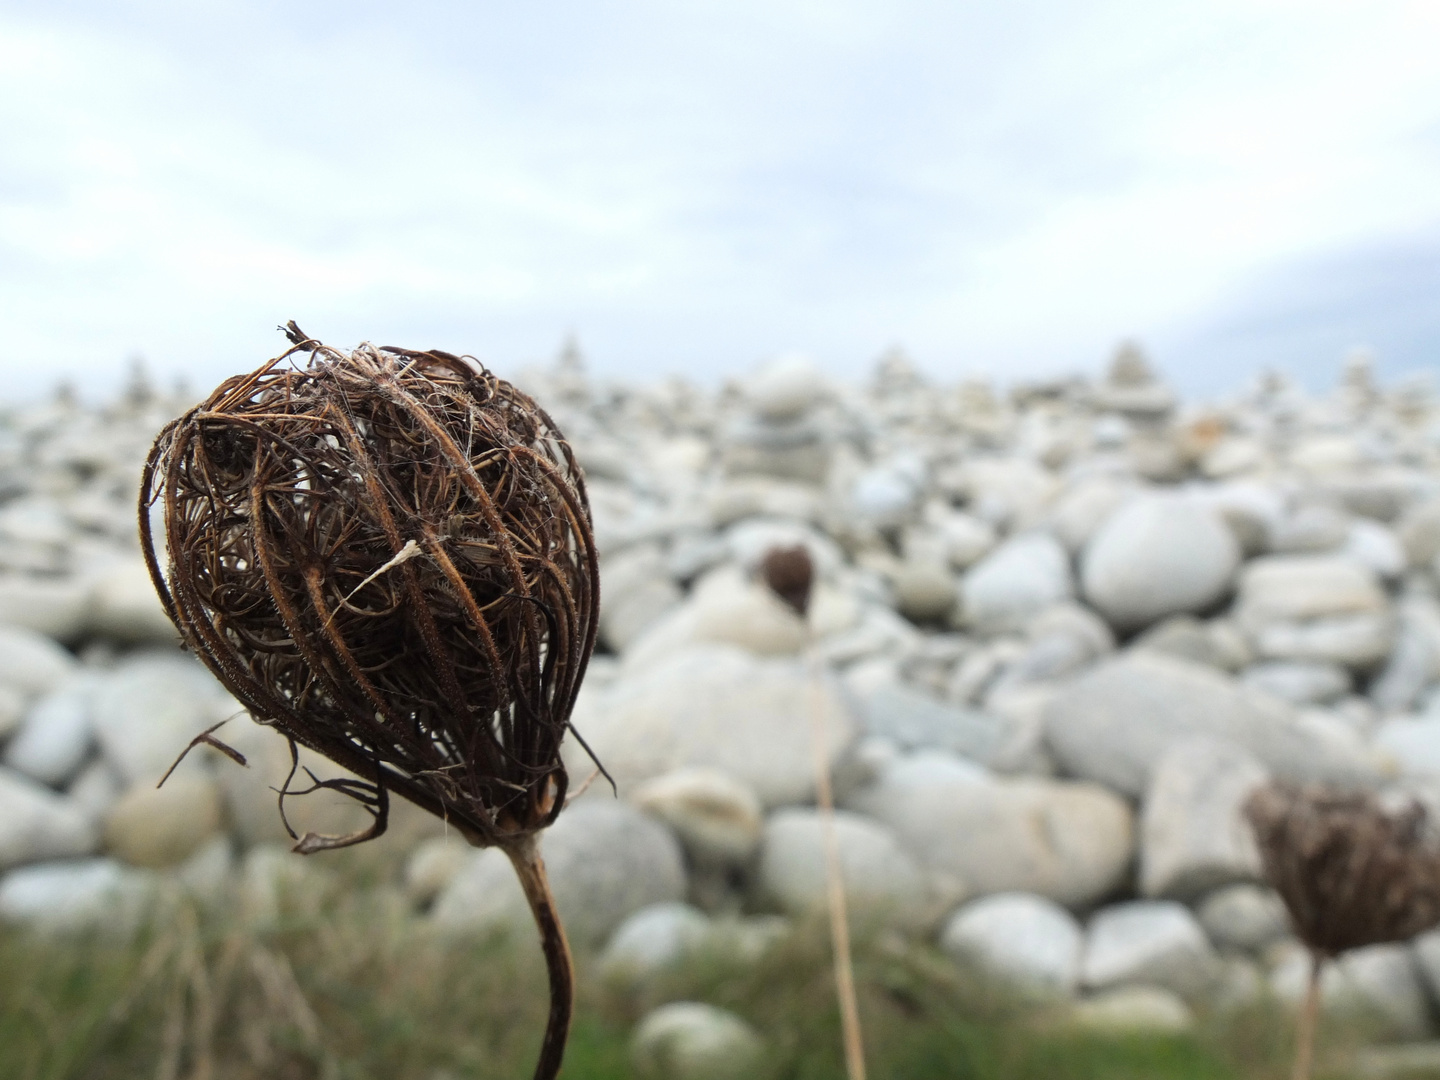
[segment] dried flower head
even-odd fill
[[[1331,957],[1350,949],[1372,944],[1405,940],[1440,922],[1440,850],[1427,834],[1425,809],[1414,801],[1399,811],[1387,810],[1372,794],[1273,783],[1256,791],[1244,806],[1261,854],[1266,877],[1285,902],[1299,937],[1316,953]]]
[[[372,812],[373,826],[350,836],[300,836],[295,849],[307,853],[355,843],[383,832],[391,791],[444,818],[478,846],[499,845],[512,858],[540,928],[552,979],[551,1019],[536,1076],[554,1076],[563,1050],[572,990],[569,957],[533,838],[564,806],[568,782],[559,747],[597,634],[598,565],[582,474],[560,431],[532,399],[471,361],[443,352],[363,345],[348,355],[308,338],[291,322],[291,349],[251,374],[234,377],[160,433],[144,470],[140,509],[141,534],[152,580],[186,642],[258,721],[347,768],[354,777],[310,782],[352,795]],[[157,500],[164,509],[164,569],[151,534],[149,509]]]

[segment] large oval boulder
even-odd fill
[[[1120,656],[1097,665],[1048,701],[1043,717],[1049,746],[1066,773],[1100,783],[1131,796],[1142,796],[1159,759],[1176,743],[1198,735],[1229,741],[1249,751],[1276,775],[1290,780],[1368,783],[1379,780],[1376,758],[1357,737],[1339,725],[1322,727],[1311,723],[1281,699],[1243,686],[1214,669],[1145,650]]]
[[[1081,562],[1081,580],[1084,596],[1118,631],[1138,630],[1167,616],[1204,610],[1225,596],[1242,555],[1232,532],[1214,510],[1192,499],[1170,494],[1133,499],[1110,516],[1085,546]]]

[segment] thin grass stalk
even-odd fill
[[[1320,951],[1311,949],[1310,962],[1306,992],[1297,1023],[1295,1060],[1291,1080],[1310,1080],[1313,1063],[1314,1047],[1321,996],[1321,978],[1325,957]]]
[[[866,1080],[864,1048],[854,978],[846,894],[834,821],[834,804],[829,768],[828,737],[825,729],[822,672],[818,653],[813,646],[807,650],[808,694],[817,794],[817,802],[826,870],[828,907],[837,995],[842,1026],[843,1046],[848,1080]]]

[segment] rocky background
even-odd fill
[[[1013,386],[930,384],[899,354],[884,357],[867,386],[839,386],[802,358],[783,358],[713,394],[679,382],[639,387],[592,381],[575,351],[520,379],[552,412],[585,466],[603,561],[602,643],[573,720],[619,786],[597,778],[547,835],[544,850],[573,941],[612,979],[641,981],[700,947],[758,955],[824,901],[812,734],[821,729],[840,806],[836,826],[855,922],[921,938],[1098,1027],[1183,1029],[1197,1011],[1299,995],[1306,964],[1271,893],[1238,806],[1267,777],[1341,782],[1440,807],[1440,410],[1426,383],[1378,387],[1361,359],[1322,397],[1272,375],[1220,405],[1184,406],[1127,347],[1099,383],[1080,378]],[[290,769],[285,742],[249,720],[195,661],[179,651],[140,561],[133,513],[140,467],[155,431],[188,402],[135,381],[121,400],[95,410],[66,397],[0,417],[0,918],[48,932],[137,926],[166,894],[225,899],[259,920],[324,860],[288,855],[273,792]],[[406,904],[444,933],[482,933],[529,923],[506,859],[464,847],[438,823],[400,809],[389,838]],[[1326,976],[1329,1008],[1367,1011],[1397,1040],[1426,1039],[1440,1015],[1440,935],[1354,952]],[[756,564],[774,545],[807,546],[820,575],[806,622],[756,582]],[[742,1053],[750,1034],[706,1005],[669,1006],[641,1025],[642,1044],[666,1045],[699,1030]],[[357,811],[324,792],[286,802],[297,831],[354,828]],[[154,783],[194,734],[229,716],[221,735],[250,759],[246,770],[209,751],[192,754],[160,791]],[[572,790],[594,772],[583,749],[571,746]],[[336,768],[301,754],[320,777]]]

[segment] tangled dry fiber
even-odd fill
[[[345,837],[298,837],[297,850],[306,853],[358,842],[383,832],[391,791],[446,819],[479,846],[501,846],[514,861],[541,928],[552,976],[569,982],[569,960],[533,838],[564,806],[568,782],[559,749],[596,636],[599,578],[584,481],[570,448],[547,414],[522,392],[470,361],[446,353],[364,345],[346,354],[305,336],[292,321],[287,331],[294,347],[251,374],[235,377],[160,433],[143,473],[140,530],[155,587],[187,643],[258,721],[337,762],[361,779],[309,780],[362,801],[374,818],[371,828]],[[554,1009],[538,1076],[558,1068],[568,1017]],[[151,533],[149,507],[158,501],[164,509],[164,570]]]
[[[1255,790],[1243,808],[1254,832],[1267,879],[1283,899],[1297,934],[1311,952],[1310,977],[1298,1025],[1294,1080],[1309,1080],[1324,961],[1349,950],[1369,945],[1406,940],[1440,922],[1440,849],[1428,830],[1425,809],[1417,802],[1392,810],[1373,795],[1324,787],[1275,783]]]

